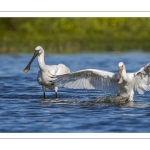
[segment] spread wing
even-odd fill
[[[116,93],[117,85],[116,75],[114,73],[100,70],[92,69],[87,69],[85,70],[81,70],[73,73],[57,76],[55,77],[58,79],[54,80],[54,81],[57,86],[62,87],[74,89],[93,89],[102,90],[106,92],[111,92]]]
[[[138,91],[139,94],[144,94],[144,91],[150,91],[150,63],[149,63],[144,67],[139,70],[139,71],[134,74],[134,78],[135,76],[134,81],[134,88],[137,92]]]

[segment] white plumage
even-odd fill
[[[81,70],[76,72],[58,76],[55,76],[57,79],[53,81],[57,86],[62,87],[76,89],[95,89],[104,91],[110,93],[116,93],[117,95],[118,96],[125,97],[128,99],[126,100],[133,101],[134,91],[136,91],[140,94],[144,94],[144,91],[150,91],[150,63],[148,63],[145,67],[141,68],[138,72],[132,73],[126,73],[126,68],[123,62],[120,62],[118,65],[118,72],[116,75],[115,73],[101,70],[91,69]]]
[[[37,78],[37,82],[41,85],[42,85],[43,93],[44,93],[44,97],[45,99],[45,94],[46,88],[53,89],[55,90],[56,96],[57,98],[57,94],[58,88],[52,81],[55,79],[53,77],[52,79],[52,74],[55,75],[60,75],[70,73],[70,69],[64,65],[63,64],[53,65],[46,65],[44,61],[44,50],[41,46],[37,46],[35,49],[34,55],[33,56],[31,60],[24,70],[24,72],[28,72],[30,69],[31,64],[36,56],[38,55],[38,62],[40,70],[39,70]]]

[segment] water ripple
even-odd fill
[[[150,132],[149,123],[150,111],[150,93],[148,92],[143,96],[137,94],[136,92],[134,97],[135,101],[129,102],[113,95],[107,95],[100,91],[88,90],[72,90],[60,88],[58,94],[58,98],[55,98],[55,92],[47,89],[46,94],[46,99],[43,99],[43,95],[41,85],[40,87],[36,81],[38,66],[36,59],[32,64],[30,72],[26,74],[22,71],[27,64],[31,57],[30,55],[22,55],[15,57],[2,55],[0,58],[1,62],[0,79],[0,132],[60,132],[96,132],[100,133],[105,132]],[[105,70],[117,72],[117,66],[118,62],[123,61],[125,62],[129,71],[136,71],[149,62],[149,55],[142,53],[128,53],[124,54],[108,54],[94,55],[90,54],[74,55],[48,55],[44,58],[47,64],[54,64],[63,63],[69,67],[73,72],[81,69],[92,68]]]

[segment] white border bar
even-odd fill
[[[30,12],[32,11],[27,12],[23,11],[15,11],[11,12],[11,11],[6,12],[5,10],[5,12],[1,11],[0,13],[0,17],[150,17],[150,11],[148,12],[136,12],[132,11],[128,12],[118,11],[112,11],[114,12],[109,11],[105,12],[107,11],[100,12],[99,10],[99,12],[93,11],[78,11],[80,12],[74,11],[53,11],[49,12],[43,11],[38,11],[40,12],[37,11],[33,12],[35,11]]]
[[[150,133],[0,133],[0,139],[22,139],[20,138],[25,139],[150,139]]]
[[[143,0],[145,1],[139,0],[85,0],[49,0],[35,0],[37,1],[31,0],[12,0],[14,1],[7,0],[3,0],[5,1],[1,1],[0,8],[1,11],[149,11],[149,0]]]

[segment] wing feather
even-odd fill
[[[139,94],[144,94],[144,91],[150,91],[150,63],[149,63],[144,67],[142,67],[139,71],[134,74],[134,78],[135,76],[134,81],[134,88],[137,92],[138,91]]]
[[[101,70],[91,69],[85,69],[87,70],[82,70],[72,73],[61,75],[56,76],[57,79],[54,81],[57,86],[62,87],[74,89],[93,89],[102,90],[106,92],[116,92],[117,86],[118,86],[116,78],[116,75],[114,73]]]

